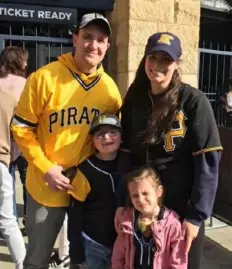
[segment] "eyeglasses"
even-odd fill
[[[114,137],[118,135],[119,135],[120,131],[117,129],[112,129],[108,130],[104,130],[95,132],[94,135],[95,138],[100,139],[104,138],[106,134],[110,137]]]

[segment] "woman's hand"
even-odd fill
[[[116,229],[117,233],[120,233],[120,220],[124,210],[124,207],[121,207],[117,208],[115,215],[114,221],[115,227],[115,231]]]
[[[182,227],[183,235],[186,239],[185,254],[189,254],[188,253],[191,247],[192,243],[192,242],[197,236],[199,231],[199,227],[191,223],[186,220],[183,221]]]

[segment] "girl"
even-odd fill
[[[181,225],[176,213],[162,206],[161,202],[163,193],[163,188],[156,172],[150,168],[143,168],[134,171],[127,175],[126,180],[130,198],[130,205],[123,215],[120,223],[121,229],[114,246],[112,261],[112,269],[182,269],[187,268],[187,257],[184,251],[184,241],[181,232]]]
[[[186,253],[189,252],[188,269],[200,269],[204,235],[204,221],[211,214],[216,192],[218,179],[218,166],[222,149],[219,137],[218,130],[210,103],[203,93],[180,80],[179,71],[180,58],[182,54],[181,44],[179,38],[171,33],[166,32],[153,34],[148,40],[143,58],[137,71],[135,79],[127,93],[122,110],[123,148],[131,154],[132,164],[138,166],[149,164],[158,170],[165,189],[164,205],[178,213],[183,223],[183,230],[186,236]],[[117,210],[116,223],[121,211]]]

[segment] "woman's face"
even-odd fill
[[[160,51],[159,52],[155,52],[155,53],[146,57],[145,66],[145,70],[148,77],[152,84],[156,84],[160,86],[168,87],[169,84],[175,71],[176,70],[177,70],[179,66],[179,62],[175,62],[166,52]]]

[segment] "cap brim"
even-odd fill
[[[94,18],[91,20],[86,22],[79,25],[79,29],[81,29],[85,27],[89,24],[94,22],[95,21],[100,21],[104,23],[107,27],[108,31],[108,35],[110,36],[112,35],[112,31],[110,26],[108,22],[102,18]]]
[[[154,47],[153,48],[147,55],[150,55],[154,53],[155,52],[161,51],[165,52],[175,61],[179,60],[179,56],[178,58],[172,51],[170,47],[171,46],[164,46],[163,44],[161,45],[157,45]]]
[[[89,134],[92,135],[102,126],[110,126],[116,129],[120,129],[118,130],[122,131],[122,128],[121,127],[109,124],[100,124],[96,126],[89,131]]]

